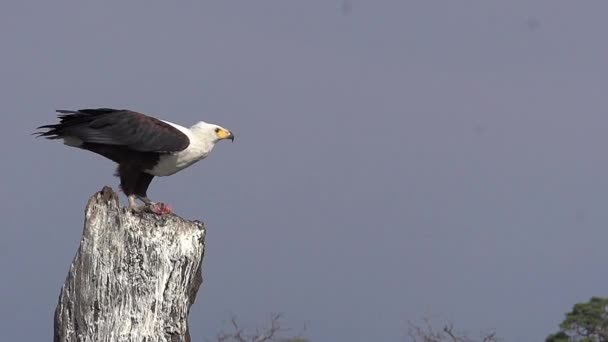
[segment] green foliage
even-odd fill
[[[608,341],[608,298],[592,297],[588,303],[579,303],[575,304],[571,312],[567,313],[565,319],[560,325],[560,331],[547,337],[545,342],[603,342]]]
[[[546,339],[545,342],[568,342],[571,340],[570,339],[569,335],[562,331],[557,332],[559,333],[549,335]]]

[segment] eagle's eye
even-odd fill
[[[217,133],[221,130],[219,128],[215,128],[215,132]]]

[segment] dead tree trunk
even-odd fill
[[[174,215],[157,216],[151,213],[134,213],[119,206],[118,195],[106,186],[102,191],[95,194],[89,201],[86,208],[84,230],[79,249],[72,263],[66,280],[61,290],[58,306],[55,311],[54,332],[54,342],[177,342],[190,341],[188,326],[188,314],[202,280],[201,267],[204,251],[205,228],[200,221],[188,221]]]

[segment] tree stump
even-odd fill
[[[201,266],[205,248],[204,241],[206,231],[202,222],[185,220],[175,215],[160,216],[150,213],[135,213],[119,205],[118,196],[111,188],[105,187],[89,200],[85,212],[84,230],[80,245],[60,294],[54,320],[54,342],[162,342],[177,342],[190,341],[188,326],[188,314],[202,280]]]

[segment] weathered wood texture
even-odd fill
[[[188,221],[174,215],[159,216],[149,213],[137,214],[119,206],[118,195],[107,187],[95,194],[89,201],[86,208],[84,230],[81,243],[61,292],[55,313],[54,342],[111,342],[175,342],[190,341],[188,326],[188,314],[202,280],[201,265],[204,253],[205,228],[200,221]]]

